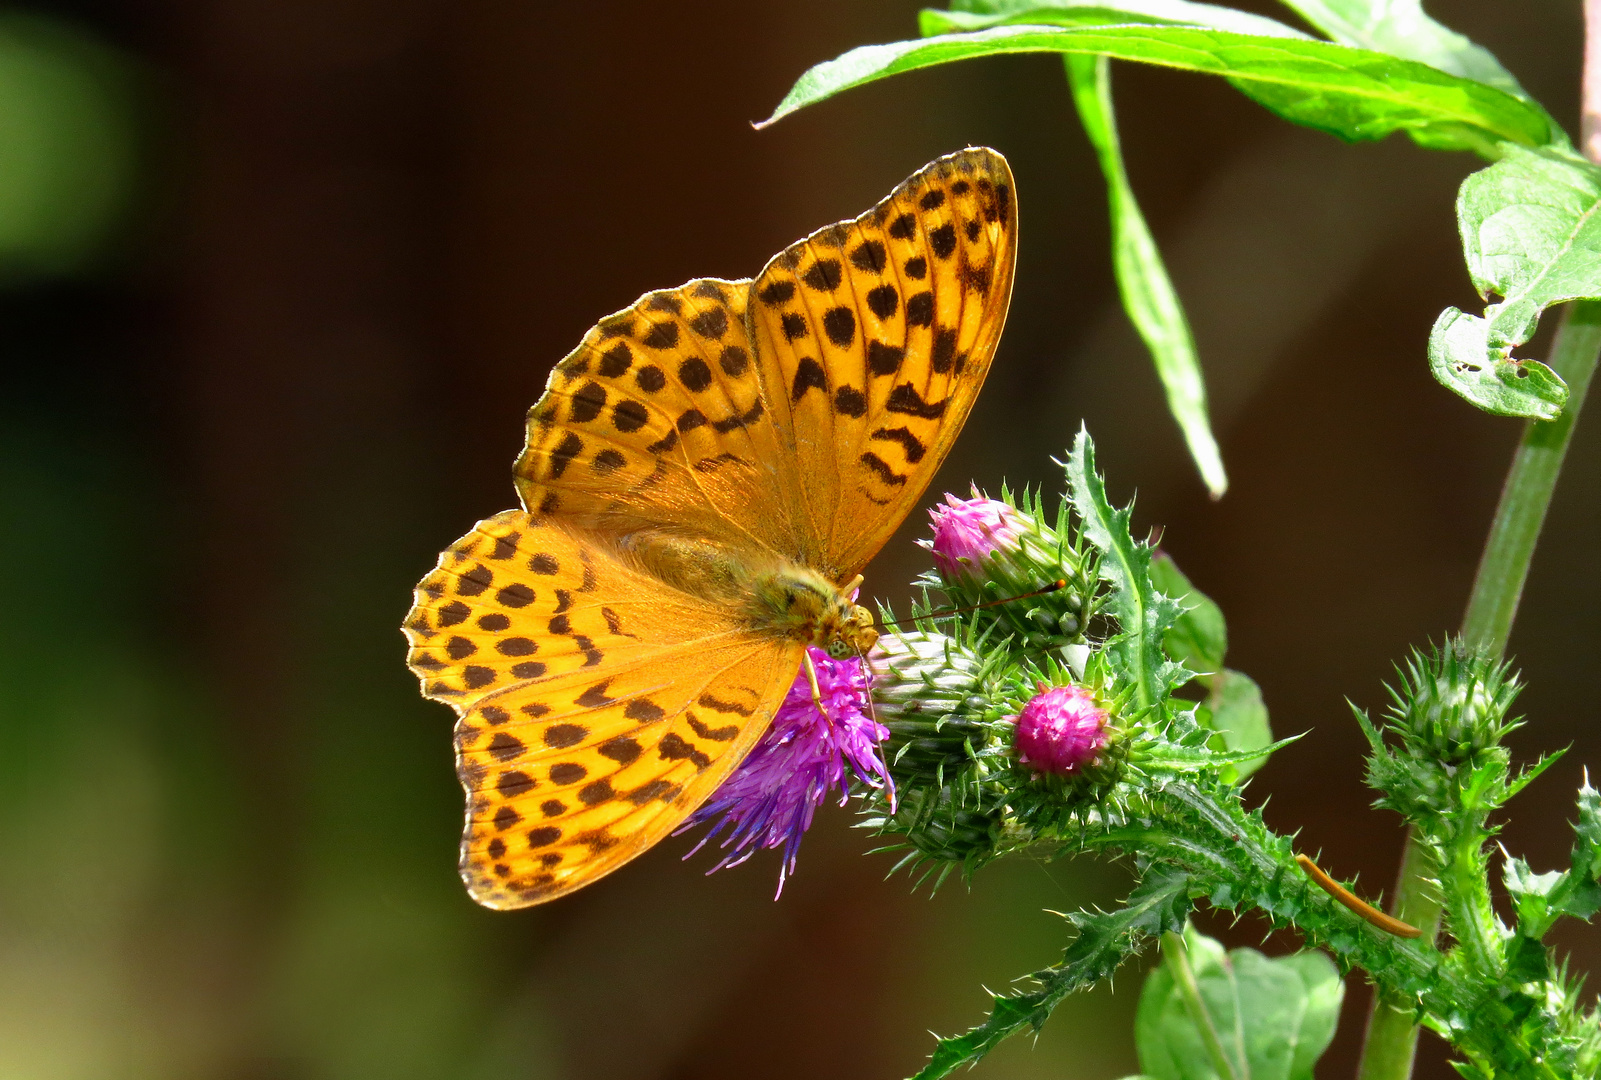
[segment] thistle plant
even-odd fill
[[[1542,941],[1558,917],[1588,917],[1601,908],[1601,795],[1583,788],[1571,868],[1542,874],[1509,857],[1503,878],[1518,907],[1515,926],[1501,923],[1491,901],[1493,814],[1556,758],[1515,770],[1503,742],[1520,682],[1508,665],[1456,638],[1414,654],[1398,670],[1384,714],[1355,716],[1371,745],[1367,776],[1381,807],[1398,813],[1415,829],[1446,912],[1449,940],[1439,946],[1373,909],[1315,868],[1289,837],[1272,832],[1245,798],[1238,767],[1272,754],[1283,742],[1231,749],[1204,704],[1180,694],[1200,677],[1172,654],[1169,641],[1210,647],[1208,607],[1192,592],[1172,597],[1155,585],[1156,552],[1129,532],[1130,509],[1109,504],[1088,434],[1081,432],[1066,463],[1067,495],[1054,518],[1045,520],[1040,495],[949,504],[935,515],[940,596],[928,599],[863,662],[817,659],[825,700],[820,710],[804,674],[759,749],[696,820],[716,819],[732,865],[760,847],[784,847],[781,875],[794,871],[797,846],[814,807],[851,774],[862,806],[862,825],[905,854],[899,862],[935,888],[954,871],[970,876],[996,857],[1024,853],[1047,858],[1085,852],[1132,861],[1138,881],[1123,908],[1070,914],[1077,933],[1059,964],[1033,974],[1035,989],[994,998],[991,1017],[966,1035],[941,1040],[922,1077],[939,1077],[1019,1031],[1036,1028],[1067,995],[1097,982],[1153,941],[1171,958],[1154,997],[1195,983],[1192,1002],[1213,1023],[1187,955],[1212,956],[1217,949],[1185,926],[1196,905],[1262,916],[1272,925],[1292,927],[1344,969],[1356,969],[1455,1046],[1468,1077],[1582,1077],[1601,1065],[1601,1021],[1578,1005],[1578,986]],[[1083,585],[1069,603],[1101,614],[1073,636],[1036,632],[1042,597],[1029,596],[970,610],[957,605],[1018,577]],[[1238,1073],[1219,1041],[1216,1075]],[[1321,978],[1320,961],[1296,960],[1302,975]],[[1263,979],[1284,979],[1284,970],[1263,967]]]
[[[1343,971],[1360,971],[1376,988],[1360,1080],[1406,1080],[1420,1024],[1448,1040],[1466,1077],[1591,1078],[1601,1066],[1601,1024],[1545,940],[1555,922],[1601,911],[1601,798],[1586,780],[1580,791],[1569,866],[1543,870],[1496,848],[1498,814],[1557,757],[1515,766],[1502,740],[1515,726],[1519,675],[1502,656],[1532,555],[1601,344],[1601,0],[1587,0],[1590,42],[1578,145],[1490,52],[1425,15],[1416,2],[1284,0],[1310,30],[1223,6],[1167,0],[954,0],[950,10],[924,10],[917,39],[860,47],[803,74],[766,123],[870,81],[978,56],[1058,53],[1077,112],[1106,179],[1116,275],[1128,315],[1145,342],[1198,472],[1215,497],[1228,487],[1184,310],[1135,199],[1119,145],[1108,62],[1114,59],[1218,76],[1281,118],[1355,142],[1402,132],[1423,149],[1468,151],[1487,164],[1462,182],[1456,209],[1469,276],[1487,303],[1481,315],[1448,307],[1429,330],[1426,362],[1438,382],[1476,408],[1526,422],[1459,632],[1414,652],[1397,668],[1386,710],[1354,717],[1370,744],[1366,773],[1380,811],[1397,813],[1409,828],[1401,883],[1389,914],[1376,910],[1264,823],[1242,783],[1276,748],[1257,684],[1227,666],[1224,615],[1107,500],[1088,434],[1080,433],[1065,464],[1067,497],[1048,514],[1040,492],[946,499],[935,511],[924,600],[875,649],[862,707],[882,724],[884,780],[858,784],[863,825],[904,854],[899,864],[932,886],[1011,854],[1118,856],[1132,863],[1138,880],[1122,907],[1068,914],[1074,932],[1059,963],[1034,973],[1028,990],[993,996],[991,1015],[968,1033],[939,1041],[921,1079],[972,1063],[1009,1035],[1038,1028],[1066,997],[1099,981],[1148,944],[1160,942],[1164,964],[1147,980],[1135,1032],[1144,1071],[1162,1080],[1304,1079],[1333,1034]],[[1246,949],[1228,955],[1186,924],[1196,906],[1248,914],[1298,932],[1309,950],[1276,961]],[[1548,362],[1517,355],[1548,308],[1561,307]],[[1496,912],[1492,874],[1511,901],[1511,921]]]

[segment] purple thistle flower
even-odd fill
[[[868,714],[869,673],[861,658],[834,659],[818,647],[808,646],[826,714],[816,710],[805,669],[800,672],[766,732],[736,770],[678,831],[709,822],[715,823],[689,855],[716,838],[727,853],[710,872],[743,863],[759,849],[782,847],[778,895],[788,875],[794,873],[799,843],[812,821],[815,809],[838,787],[842,807],[849,797],[846,770],[869,787],[888,790],[893,803],[894,789],[878,745],[890,734]]]
[[[934,537],[930,548],[941,571],[948,579],[976,571],[987,557],[998,551],[1016,548],[1024,524],[1017,512],[1006,503],[979,496],[975,487],[973,499],[960,500],[947,492],[944,504],[933,507],[929,512],[934,529]]]
[[[1045,687],[1024,706],[1016,720],[1015,744],[1021,762],[1036,771],[1061,776],[1074,776],[1084,765],[1093,763],[1109,742],[1107,727],[1109,714],[1089,691],[1077,686]]]

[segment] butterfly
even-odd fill
[[[417,587],[404,630],[423,693],[456,709],[455,749],[468,804],[459,870],[473,899],[491,908],[519,908],[563,896],[613,871],[672,832],[718,788],[756,743],[798,675],[809,643],[840,656],[865,653],[877,639],[872,614],[851,600],[863,568],[919,499],[961,427],[985,377],[1007,313],[1015,262],[1016,216],[1012,175],[1002,155],[971,147],[924,166],[865,215],[823,228],[777,254],[754,280],[703,279],[647,295],[598,323],[552,371],[544,394],[528,413],[525,446],[513,469],[521,507],[489,517],[448,548]]]

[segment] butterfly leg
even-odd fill
[[[826,720],[828,715],[823,703],[821,689],[818,681],[814,664],[808,651],[803,657],[803,669],[809,681],[814,706]]]

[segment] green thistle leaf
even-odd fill
[[[1131,508],[1114,509],[1107,497],[1103,480],[1096,470],[1093,440],[1081,428],[1066,467],[1072,503],[1083,524],[1085,538],[1102,553],[1099,573],[1114,589],[1107,605],[1122,632],[1105,644],[1105,652],[1115,672],[1135,687],[1136,702],[1141,709],[1154,709],[1164,702],[1173,688],[1188,680],[1188,670],[1167,660],[1162,638],[1184,613],[1181,604],[1157,591],[1151,580],[1152,547],[1133,541],[1129,528]]]

